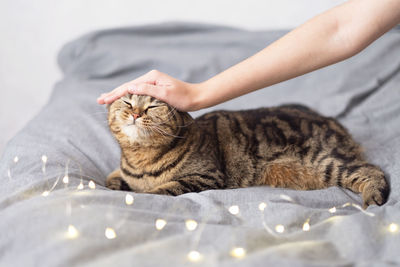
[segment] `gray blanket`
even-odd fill
[[[106,121],[106,108],[95,103],[97,96],[154,68],[189,82],[202,81],[253,54],[281,36],[285,32],[253,32],[230,28],[205,25],[171,23],[167,24],[106,30],[89,34],[66,45],[59,54],[59,64],[64,74],[63,80],[56,84],[48,103],[36,117],[8,143],[0,162],[0,266],[277,266],[379,266],[400,264],[400,231],[396,227],[400,220],[400,32],[397,28],[385,35],[360,54],[344,62],[256,92],[218,106],[212,109],[242,109],[296,102],[308,105],[325,115],[337,116],[362,145],[369,160],[383,168],[391,185],[391,192],[388,203],[381,207],[371,206],[365,211],[360,210],[361,198],[357,195],[336,186],[325,190],[305,191],[260,187],[231,190],[215,190],[186,194],[176,197],[111,191],[104,187],[106,175],[119,165],[119,147],[110,134]],[[192,114],[197,116],[206,110]]]

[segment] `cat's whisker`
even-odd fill
[[[162,132],[166,135],[173,137],[180,138],[184,138],[184,137],[171,134],[156,126],[152,126],[156,129],[157,129]]]

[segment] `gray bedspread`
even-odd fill
[[[119,147],[110,134],[106,122],[106,108],[95,103],[97,96],[154,68],[186,81],[195,82],[202,81],[258,51],[284,34],[281,30],[253,32],[217,26],[180,23],[167,24],[106,30],[89,34],[66,45],[59,54],[59,64],[64,74],[63,80],[56,84],[48,103],[34,119],[8,143],[0,163],[0,266],[294,266],[371,266],[400,265],[400,231],[396,227],[400,220],[400,29],[395,29],[385,35],[360,54],[344,62],[256,92],[218,106],[212,109],[242,109],[296,102],[305,104],[328,116],[337,116],[363,146],[368,159],[383,168],[391,185],[389,201],[383,207],[371,206],[365,211],[360,210],[361,199],[358,195],[337,187],[313,191],[297,191],[265,187],[230,190],[216,190],[186,194],[176,197],[132,193],[126,198],[127,192],[109,190],[104,187],[106,175],[119,165]],[[192,114],[197,116],[206,110]]]

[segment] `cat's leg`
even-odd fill
[[[325,183],[320,179],[320,176],[316,169],[311,166],[304,165],[299,160],[287,158],[288,159],[283,159],[275,160],[266,164],[264,171],[260,178],[256,181],[255,185],[267,185],[272,187],[289,188],[297,190],[308,190],[319,189],[327,187]]]
[[[378,167],[374,165],[370,164],[366,162],[358,162],[344,167],[342,176],[338,184],[355,192],[362,194],[363,202],[363,207],[366,208],[371,204],[382,205],[386,202],[389,194],[389,187],[384,174],[382,170]]]
[[[223,189],[224,187],[223,179],[220,177],[215,177],[208,175],[200,174],[202,175],[192,175],[184,177],[179,178],[161,185],[151,190],[144,192],[146,193],[159,194],[177,196],[186,193],[195,192],[199,192],[207,190],[216,189]]]
[[[123,180],[120,169],[118,168],[108,175],[107,179],[106,180],[106,187],[110,189],[115,190],[132,191],[132,190],[127,183]]]
[[[338,186],[346,188],[357,193],[361,193],[363,200],[363,208],[367,208],[370,204],[383,205],[387,200],[389,191],[389,187],[385,179],[385,176],[383,172],[380,168],[361,159],[346,160],[342,157],[328,156],[323,157],[313,162],[320,174],[321,181],[327,186]]]

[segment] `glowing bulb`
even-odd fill
[[[246,254],[246,252],[244,248],[238,247],[236,247],[232,249],[230,253],[231,256],[237,258],[243,258]]]
[[[69,181],[69,176],[67,175],[66,174],[63,178],[63,183],[67,184]]]
[[[78,237],[79,236],[79,232],[78,231],[73,225],[69,225],[68,227],[67,236],[70,239],[74,239]]]
[[[157,230],[162,230],[165,226],[167,223],[165,220],[161,219],[157,219],[155,225]]]
[[[283,225],[279,224],[275,226],[275,231],[279,233],[283,233],[285,229]]]
[[[303,225],[303,231],[309,231],[310,229],[310,225],[308,221],[308,219]]]
[[[83,181],[81,181],[77,188],[78,190],[82,190],[84,187],[83,183],[81,182]]]
[[[46,163],[48,159],[49,158],[45,155],[42,155],[41,159],[43,163]]]
[[[239,212],[239,207],[236,205],[232,205],[234,206],[229,207],[229,212],[234,215],[237,215]]]
[[[114,230],[113,229],[108,227],[107,229],[106,227],[105,234],[106,238],[108,239],[112,239],[116,238],[116,234]]]
[[[397,224],[393,223],[391,223],[388,227],[389,232],[394,233],[398,231],[399,230],[399,226]]]
[[[14,163],[17,163],[19,160],[18,156],[15,156],[14,159]]]
[[[333,207],[329,209],[330,214],[331,213],[335,213],[337,211],[336,207]]]
[[[42,196],[47,197],[49,195],[49,191],[44,191],[42,194]]]
[[[264,202],[261,202],[258,207],[258,208],[260,211],[264,211],[267,206],[268,205]]]
[[[89,181],[88,185],[90,189],[95,189],[96,185],[95,184],[91,179],[90,182]]]
[[[125,201],[126,204],[128,205],[132,205],[134,203],[134,199],[132,195],[130,194],[126,194]]]
[[[197,251],[190,251],[187,256],[189,260],[189,261],[193,262],[197,262],[201,260],[202,259],[202,255]]]
[[[186,223],[186,228],[190,231],[192,231],[196,229],[198,224],[195,220],[186,220],[185,225]]]

